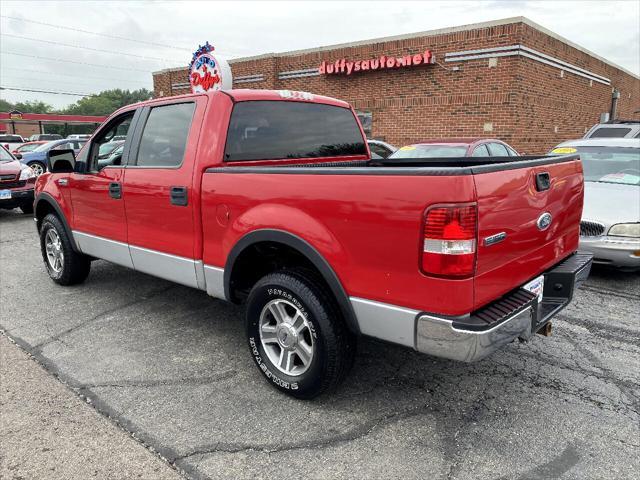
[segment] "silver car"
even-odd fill
[[[580,232],[580,248],[592,252],[594,256],[594,263],[606,264],[629,270],[640,270],[640,139],[594,138],[564,142],[553,149],[550,154],[558,154],[579,153],[583,166],[585,185],[584,204]]]

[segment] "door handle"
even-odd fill
[[[111,182],[109,185],[109,194],[112,198],[117,199],[121,199],[122,197],[122,193],[121,184],[117,182]]]
[[[179,186],[172,186],[170,189],[170,201],[172,205],[183,206],[187,206],[188,202],[187,187]]]

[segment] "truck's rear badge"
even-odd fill
[[[500,242],[504,240],[507,236],[506,232],[502,232],[486,237],[483,240],[483,245],[485,246],[489,246]]]
[[[548,229],[552,222],[552,217],[550,213],[549,212],[545,212],[539,217],[536,223],[538,229],[542,231]]]

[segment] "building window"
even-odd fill
[[[367,138],[370,138],[372,133],[372,113],[363,111],[357,111],[357,116],[361,124],[365,134]]]

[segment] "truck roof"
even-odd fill
[[[221,90],[203,93],[187,94],[169,97],[162,97],[146,100],[122,108],[127,108],[133,105],[138,106],[160,102],[172,99],[190,98],[203,95],[211,96],[218,95],[229,95],[235,102],[248,101],[303,101],[331,105],[346,108],[351,108],[347,102],[330,97],[305,92],[290,90],[243,89],[232,89],[230,90]]]

